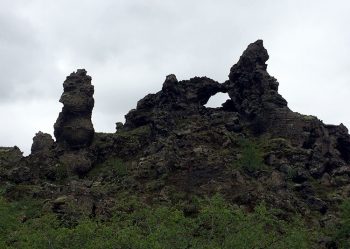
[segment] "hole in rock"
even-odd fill
[[[230,99],[228,93],[223,93],[219,92],[212,96],[210,98],[208,101],[204,106],[208,108],[215,108],[222,107],[222,104],[226,102],[226,100]]]

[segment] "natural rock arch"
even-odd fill
[[[228,94],[229,93],[219,92],[210,97],[208,101],[204,106],[208,108],[217,108],[222,107],[222,106],[227,100],[231,100]]]

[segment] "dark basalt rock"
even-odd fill
[[[269,58],[267,51],[263,46],[263,40],[259,40],[249,45],[240,58],[237,64],[236,64],[230,69],[229,80],[225,84],[228,90],[228,93],[233,103],[235,109],[241,113],[246,115],[251,118],[255,118],[256,116],[263,115],[264,110],[270,110],[276,108],[282,108],[287,106],[287,101],[282,96],[278,94],[278,84],[277,80],[269,75],[266,70],[267,66],[266,62]]]
[[[54,144],[54,140],[52,138],[50,134],[44,133],[40,131],[33,137],[33,143],[31,149],[31,154],[40,153],[44,153],[49,151],[53,148]]]
[[[312,165],[318,165],[315,173],[320,175],[331,168],[342,166],[339,162],[331,166],[327,158],[332,157],[339,158],[343,162],[350,162],[350,138],[345,126],[325,125],[315,117],[303,115],[292,111],[287,107],[287,102],[278,92],[278,81],[268,74],[266,61],[270,58],[260,39],[248,46],[236,64],[230,69],[229,80],[221,84],[206,77],[196,77],[189,80],[178,81],[174,75],[167,75],[161,91],[155,94],[150,94],[138,102],[136,109],[130,111],[126,116],[126,123],[122,129],[128,130],[149,124],[156,135],[167,135],[174,127],[176,122],[184,117],[195,115],[203,116],[210,114],[204,106],[211,96],[219,92],[227,92],[231,98],[223,104],[222,110],[229,114],[221,122],[231,131],[241,132],[243,127],[248,128],[254,137],[263,134],[270,134],[274,137],[287,139],[294,146],[308,150],[312,149],[312,154],[309,159],[310,168],[316,168]],[[324,172],[319,171],[323,166]],[[231,123],[234,118],[236,123]]]
[[[248,46],[236,64],[231,67],[227,81],[220,83],[206,77],[195,77],[188,80],[178,80],[174,74],[167,75],[160,91],[146,96],[138,102],[136,108],[127,113],[125,124],[116,123],[116,133],[95,133],[91,120],[91,115],[94,104],[91,77],[82,69],[68,76],[63,85],[65,90],[60,99],[64,106],[54,126],[55,143],[49,134],[39,132],[33,139],[32,154],[24,159],[15,148],[4,152],[0,147],[0,178],[19,183],[33,182],[44,186],[41,195],[53,201],[53,209],[58,212],[68,213],[69,203],[90,203],[84,212],[91,212],[95,215],[113,210],[106,207],[112,203],[118,191],[131,190],[145,197],[149,201],[155,200],[169,201],[173,195],[183,194],[188,197],[192,194],[207,195],[219,192],[225,195],[229,200],[250,210],[261,201],[287,212],[297,212],[307,216],[314,212],[336,215],[333,206],[337,199],[329,196],[335,193],[340,196],[350,196],[350,137],[344,125],[327,125],[315,117],[300,114],[289,109],[286,101],[278,92],[278,81],[267,73],[268,53],[259,39]],[[249,153],[258,158],[256,162],[264,164],[262,171],[254,167],[246,169],[241,165],[245,147],[243,142],[253,143]],[[230,98],[219,108],[208,108],[204,106],[212,96],[219,92],[228,93]],[[197,210],[190,204],[184,210],[185,215],[195,215]],[[93,194],[94,188],[101,185],[104,191]],[[47,180],[55,186],[42,184]],[[257,145],[261,150],[254,150]]]
[[[70,76],[68,76],[63,84],[64,91],[61,97],[60,102],[64,105],[54,126],[54,132],[57,143],[68,147],[74,149],[86,147],[91,144],[94,134],[94,130],[91,118],[92,110],[94,106],[94,100],[93,98],[94,88],[91,84],[91,77],[87,75],[85,69],[78,69],[77,72],[73,72]]]
[[[0,147],[0,168],[5,168],[18,164],[23,158],[23,152],[16,146],[12,147]]]
[[[168,75],[164,83],[161,91],[155,94],[149,94],[137,103],[137,108],[131,111],[125,116],[126,120],[125,124],[123,128],[127,130],[133,129],[145,125],[150,125],[155,129],[157,134],[167,134],[174,126],[174,121],[182,117],[198,113],[202,113],[206,108],[203,106],[208,102],[209,98],[219,92],[226,92],[225,86],[213,80],[206,77],[194,77],[189,80],[179,81],[177,80],[175,75]]]
[[[266,70],[267,67],[266,62],[269,57],[262,41],[258,40],[257,42],[250,44],[237,63],[230,70],[229,80],[222,84],[219,83],[206,77],[196,77],[189,80],[178,81],[174,75],[167,76],[161,91],[155,94],[150,94],[138,102],[136,110],[130,111],[126,116],[126,121],[125,128],[135,128],[147,124],[153,124],[160,123],[161,119],[169,119],[168,115],[172,115],[171,119],[176,119],[180,111],[184,115],[192,113],[202,113],[206,111],[203,106],[208,102],[209,98],[219,92],[228,93],[231,99],[222,105],[225,111],[238,112],[244,119],[249,121],[250,125],[260,133],[266,132],[268,128],[275,129],[275,127],[271,127],[274,123],[271,124],[271,120],[278,119],[290,116],[295,119],[293,113],[287,108],[287,103],[282,96],[278,94],[278,84],[277,80],[270,76]]]
[[[273,169],[273,174],[297,184],[308,186],[310,181],[320,179],[331,187],[339,187],[350,186],[349,174],[350,146],[350,137],[345,126],[327,125],[315,117],[300,114],[289,109],[286,101],[278,92],[278,81],[268,74],[266,61],[270,59],[262,41],[258,40],[248,46],[237,63],[231,68],[228,81],[220,83],[205,77],[195,77],[189,80],[178,81],[174,75],[167,76],[160,92],[148,95],[137,103],[137,108],[126,115],[126,124],[117,131],[130,131],[144,127],[150,127],[152,136],[151,143],[138,151],[143,154],[138,163],[139,177],[143,179],[158,177],[171,174],[175,185],[184,186],[192,191],[208,187],[208,181],[228,181],[223,175],[224,168],[236,163],[239,151],[236,150],[239,137],[254,139],[261,137],[267,138],[265,150],[265,163]],[[284,209],[291,208],[286,203],[297,202],[300,210],[311,209],[324,213],[328,210],[326,201],[321,199],[314,191],[304,191],[303,200],[298,200],[297,196],[280,186],[278,194],[272,192],[260,193],[256,190],[249,192],[249,201],[239,193],[233,198],[242,204],[253,203],[258,199],[265,199],[279,205]],[[210,97],[219,92],[228,92],[230,99],[220,108],[213,109],[204,107]],[[231,151],[224,157],[220,156],[223,151]],[[249,188],[241,183],[238,188]],[[233,196],[232,190],[226,190]],[[259,173],[254,176],[260,178]],[[256,185],[251,184],[251,189]],[[301,191],[295,188],[296,192]]]
[[[0,183],[2,179],[8,179],[12,176],[14,171],[17,171],[13,169],[15,169],[21,166],[21,163],[23,159],[23,154],[17,146],[13,146],[15,147],[0,147]]]
[[[20,167],[15,167],[9,170],[7,174],[7,179],[15,183],[21,183],[30,181],[32,178],[33,177],[30,168],[29,168],[25,166],[18,166]]]
[[[67,171],[77,175],[82,176],[86,174],[91,168],[92,167],[92,163],[89,156],[87,151],[83,150],[78,150],[80,151],[76,151],[68,152],[62,155],[59,160],[60,162]]]

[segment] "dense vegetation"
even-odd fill
[[[279,218],[279,210],[269,210],[263,203],[259,205],[251,212],[245,212],[238,207],[229,205],[221,196],[217,195],[208,199],[196,199],[191,203],[193,212],[189,214],[184,211],[184,204],[170,205],[145,206],[138,198],[128,198],[116,206],[114,216],[109,220],[104,221],[91,218],[84,218],[74,225],[68,225],[51,213],[40,211],[39,206],[40,202],[31,200],[16,202],[8,202],[3,197],[0,201],[0,248],[119,248],[123,249],[130,248],[134,249],[155,248],[243,248],[251,249],[256,248],[299,248],[316,248],[316,238],[299,217],[287,221]],[[350,216],[350,201],[343,204],[343,224],[334,234],[340,242],[341,248],[349,248]]]
[[[350,248],[350,200],[345,200],[341,207],[341,221],[340,226],[336,227],[334,231],[334,240],[337,241],[340,246],[340,248]]]

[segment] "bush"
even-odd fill
[[[346,249],[350,248],[350,199],[348,199],[343,202],[340,208],[341,212],[341,216],[340,225],[336,227],[336,231],[334,237],[334,241],[335,241],[339,244],[339,248]]]
[[[264,166],[262,153],[257,144],[249,140],[244,140],[240,142],[241,152],[241,157],[238,161],[238,166],[243,169],[246,173],[255,173],[263,169]]]
[[[18,213],[12,211],[8,203],[1,201],[0,206],[1,217],[0,244],[1,248],[33,248],[37,249],[46,248],[68,248],[75,249],[82,248],[93,249],[97,248],[130,249],[160,249],[164,248],[181,249],[185,248],[202,249],[239,249],[262,248],[277,249],[310,248],[309,232],[298,217],[289,222],[278,219],[274,210],[268,210],[264,204],[258,205],[252,213],[245,213],[241,209],[230,206],[221,196],[217,195],[211,198],[196,200],[200,211],[196,216],[190,217],[185,216],[181,206],[159,206],[155,207],[147,206],[136,198],[128,198],[124,200],[120,200],[113,219],[103,222],[91,219],[81,220],[77,226],[68,228],[60,225],[55,216],[48,214],[39,217],[35,217],[23,223],[18,222],[17,217]]]

